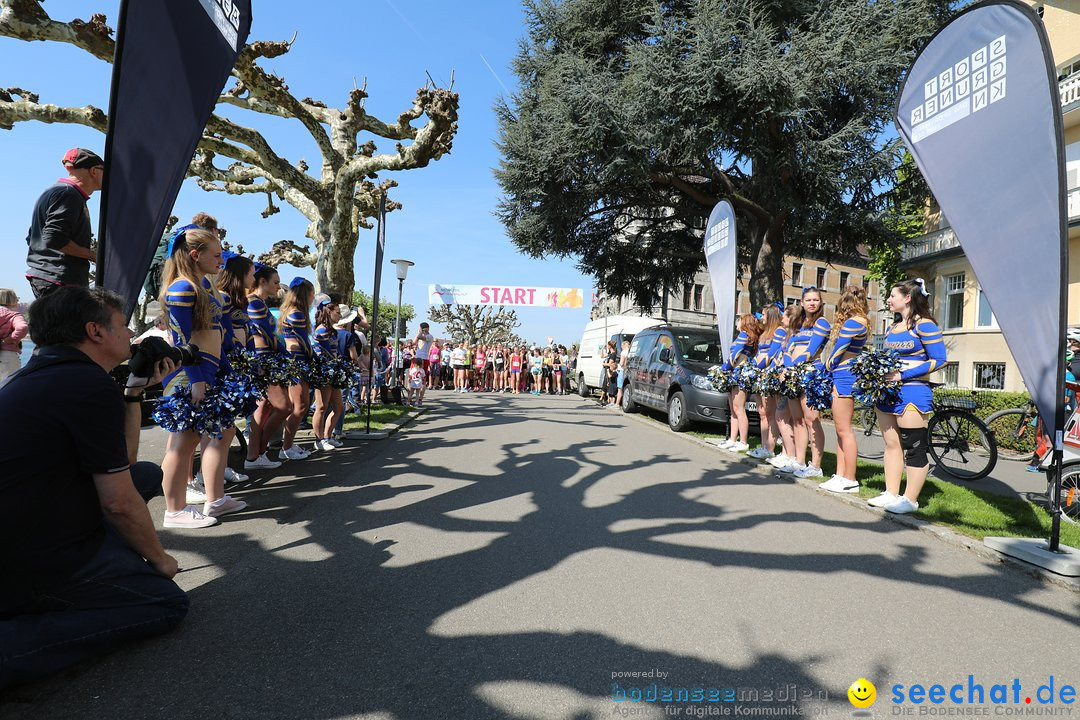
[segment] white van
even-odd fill
[[[623,339],[629,341],[640,331],[653,326],[665,324],[664,319],[637,315],[613,315],[591,321],[586,325],[579,347],[575,372],[579,394],[587,398],[591,390],[599,388],[601,383],[605,344],[610,340],[615,340],[617,352],[621,352]]]

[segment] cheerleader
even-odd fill
[[[217,274],[214,283],[222,302],[221,322],[223,335],[222,352],[222,372],[228,378],[231,372],[229,356],[236,352],[243,352],[246,348],[248,335],[245,290],[251,284],[254,273],[254,263],[249,259],[226,251],[222,257],[228,256],[224,266]],[[243,482],[249,477],[239,473],[225,465],[221,479],[211,476],[208,490],[206,480],[207,476],[202,467],[188,490],[188,501],[195,499],[213,502],[223,497],[224,482]],[[202,457],[206,457],[207,446],[219,445],[219,451],[227,460],[232,440],[236,431],[235,426],[230,426],[220,438],[204,436],[200,442]]]
[[[182,366],[165,378],[165,395],[177,395],[189,390],[191,403],[197,414],[200,405],[217,384],[225,338],[221,318],[224,301],[206,276],[218,273],[222,255],[221,245],[215,233],[199,229],[185,229],[172,238],[168,247],[163,275],[161,304],[167,314],[172,344],[193,344],[199,347],[199,363],[189,366]],[[187,480],[190,476],[195,451],[199,443],[199,434],[188,427],[171,432],[162,463],[163,480],[166,508],[163,525],[169,528],[201,528],[216,524],[220,516],[244,509],[247,504],[218,492],[217,478],[223,488],[228,445],[210,444],[203,455],[204,477],[211,481],[206,488],[207,500],[201,511],[186,502]]]
[[[927,420],[932,408],[932,394],[927,376],[945,364],[946,354],[941,332],[932,315],[924,282],[920,279],[906,280],[893,287],[887,300],[889,310],[900,315],[902,320],[891,328],[886,337],[884,348],[897,352],[904,367],[885,377],[887,381],[902,381],[898,400],[894,403],[877,405],[877,417],[885,442],[885,492],[869,501],[872,505],[893,513],[911,513],[919,508],[918,498],[929,469],[927,457]],[[904,493],[900,496],[900,484],[906,467],[907,483]]]
[[[787,468],[795,463],[794,423],[791,418],[791,405],[798,406],[798,401],[792,402],[791,398],[782,393],[777,397],[776,410],[777,426],[782,445],[782,451],[766,461],[778,469]],[[791,329],[792,320],[799,311],[798,305],[789,305],[784,309],[780,320],[781,324],[774,334],[775,354],[775,363],[780,369],[781,380],[785,382],[791,363],[789,352],[792,338]],[[796,466],[791,471],[800,468]]]
[[[311,453],[294,444],[295,435],[308,412],[310,401],[310,389],[308,378],[313,357],[310,335],[310,324],[309,315],[314,295],[314,285],[303,278],[297,276],[289,283],[289,288],[281,305],[278,323],[278,330],[284,340],[287,354],[304,369],[294,383],[289,384],[288,391],[292,411],[285,421],[282,448],[279,454],[279,460],[300,460],[308,458]]]
[[[836,474],[819,486],[823,489],[841,493],[858,493],[859,485],[856,478],[857,460],[857,445],[852,423],[855,402],[852,395],[854,377],[849,364],[861,352],[869,337],[868,317],[869,313],[866,292],[861,286],[851,285],[844,289],[837,306],[836,322],[832,332],[834,343],[832,351],[824,362],[824,369],[832,375],[833,385],[832,413],[837,437],[837,451]]]
[[[801,305],[803,310],[800,325],[794,340],[800,350],[799,354],[792,357],[795,362],[811,362],[820,370],[824,369],[818,358],[824,345],[831,335],[831,325],[823,314],[823,305],[819,290],[812,285],[803,289]],[[822,477],[821,464],[825,441],[825,436],[818,410],[807,405],[805,394],[799,400],[803,423],[811,452],[810,464],[793,470],[798,477]],[[805,456],[806,444],[801,449],[796,447],[797,462],[801,463]]]
[[[263,265],[254,270],[251,288],[248,294],[247,315],[249,342],[265,372],[271,372],[280,357],[275,325],[265,302],[271,297],[277,297],[281,290],[279,274],[274,267]],[[293,409],[286,386],[278,383],[269,383],[266,389],[264,399],[260,401],[253,416],[249,437],[245,469],[276,469],[282,463],[271,459],[267,456],[269,440],[275,436]]]
[[[344,414],[344,406],[341,389],[335,387],[328,381],[316,389],[316,407],[312,420],[312,425],[315,438],[315,448],[319,450],[334,450],[344,444],[332,436],[338,418]],[[339,354],[338,331],[333,325],[341,320],[341,313],[338,304],[327,299],[320,302],[316,310],[316,328],[314,336],[314,349],[317,361],[328,367],[338,359]]]
[[[742,452],[748,450],[748,419],[745,408],[747,392],[735,384],[728,391],[729,405],[729,439],[717,443],[717,447],[737,452]],[[745,314],[739,318],[738,327],[739,333],[731,349],[731,357],[721,365],[724,371],[738,370],[755,354],[761,329],[760,324],[753,314]]]
[[[763,327],[758,342],[757,352],[754,358],[754,362],[763,379],[773,366],[780,349],[782,339],[776,336],[781,329],[782,306],[779,302],[768,306],[762,311]],[[777,395],[758,392],[758,399],[761,446],[748,452],[749,457],[767,460],[774,457],[773,449],[779,437],[779,428],[777,424]],[[786,338],[785,331],[782,338]]]

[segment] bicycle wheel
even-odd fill
[[[1062,519],[1073,524],[1080,524],[1080,467],[1075,465],[1064,469],[1062,476],[1061,501]],[[1052,510],[1053,494],[1053,486],[1052,482],[1048,485],[1047,500],[1048,507]]]
[[[1033,416],[1027,411],[1021,408],[1013,408],[996,412],[987,417],[985,422],[988,428],[993,434],[998,450],[998,456],[1009,461],[1030,460],[1035,450],[1035,428],[1032,424]]]
[[[982,478],[989,474],[996,463],[997,449],[993,436],[982,421],[969,412],[956,408],[933,413],[928,425],[929,451],[937,466],[950,475],[959,479],[971,481]]]
[[[884,440],[880,428],[877,423],[877,414],[874,406],[863,406],[854,408],[853,423],[858,456],[869,460],[881,460],[884,456]]]

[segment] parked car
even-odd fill
[[[664,320],[656,318],[630,315],[613,315],[588,322],[580,342],[574,376],[579,394],[583,397],[588,397],[592,389],[601,387],[601,383],[605,344],[610,340],[616,342],[616,353],[621,352],[623,340],[631,340],[637,332],[646,328],[663,324]]]
[[[634,337],[630,349],[627,371],[623,386],[622,410],[632,412],[640,405],[666,413],[669,426],[676,431],[683,431],[694,421],[728,424],[730,414],[728,393],[716,391],[707,376],[708,368],[722,363],[719,339],[716,329],[664,325],[643,330]],[[758,421],[755,402],[747,401],[747,409],[751,427],[757,426]]]

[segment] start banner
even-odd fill
[[[560,288],[516,286],[445,285],[432,283],[429,287],[429,305],[499,305],[558,308],[583,308],[583,290],[578,288]]]

